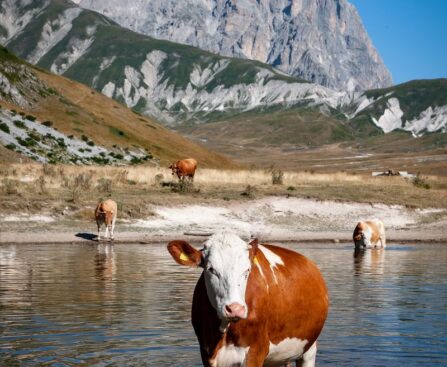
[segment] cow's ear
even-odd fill
[[[259,243],[257,238],[254,238],[249,244],[249,253],[250,261],[252,258],[253,260],[256,255],[258,248]]]
[[[169,243],[167,247],[169,252],[176,262],[181,265],[196,267],[201,265],[202,261],[202,252],[196,249],[189,244],[185,241],[179,240],[174,240]]]

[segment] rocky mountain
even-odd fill
[[[290,111],[311,110],[315,112],[315,119],[320,121],[329,119],[344,128],[349,125],[349,134],[380,133],[396,130],[409,130],[416,136],[434,131],[445,131],[447,123],[445,116],[446,97],[444,81],[428,81],[363,92],[340,92],[281,73],[269,65],[250,60],[229,58],[206,52],[197,48],[148,37],[123,28],[113,21],[98,13],[80,8],[68,0],[0,0],[0,34],[2,42],[11,50],[27,60],[39,66],[83,83],[123,103],[134,110],[157,119],[167,125],[178,128],[182,126],[224,120],[243,113],[269,114],[273,111]],[[423,96],[414,103],[414,95]],[[313,134],[318,134],[318,129],[313,129]]]
[[[189,141],[176,133],[108,98],[81,84],[36,68],[20,60],[4,48],[0,46],[0,161],[13,161],[26,157],[41,162],[87,164],[136,164],[140,163],[165,164],[185,155],[197,157],[202,166],[220,166],[233,167],[237,165],[222,156]]]
[[[346,0],[198,0],[130,0],[124,2],[120,0],[75,0],[83,7],[95,10],[111,18],[121,25],[137,32],[157,38],[194,46],[220,55],[262,61],[290,75],[339,90],[363,90],[390,86],[392,82],[390,74],[371,42],[355,7]]]

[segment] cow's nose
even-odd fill
[[[245,306],[238,303],[231,303],[233,304],[226,305],[225,308],[226,316],[230,318],[237,318],[242,319],[240,318],[245,318],[245,310],[246,312]]]

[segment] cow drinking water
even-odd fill
[[[255,240],[249,244],[233,234],[225,233],[216,233],[208,239],[200,251],[183,241],[178,240],[168,243],[168,250],[176,262],[182,265],[204,268],[195,288],[192,307],[192,323],[199,342],[203,366],[235,366],[257,367],[264,366],[281,366],[294,360],[306,367],[314,367],[317,347],[316,341],[322,329],[327,316],[329,300],[325,283],[317,267],[305,257],[291,250],[271,245],[261,245]]]
[[[100,233],[101,225],[105,224],[106,229],[105,230],[105,238],[109,237],[113,241],[113,235],[117,213],[117,206],[116,202],[110,199],[108,199],[100,202],[97,206],[95,210],[95,219],[97,224],[98,230],[98,238],[97,236],[98,242],[101,238]]]
[[[353,240],[356,248],[386,247],[386,243],[385,230],[383,222],[377,219],[372,220],[364,221],[359,222],[356,226],[353,235]]]

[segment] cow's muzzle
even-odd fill
[[[245,319],[247,315],[246,308],[245,306],[238,303],[231,303],[233,304],[226,305],[225,308],[225,317],[230,320],[235,321],[239,320],[240,319]]]

